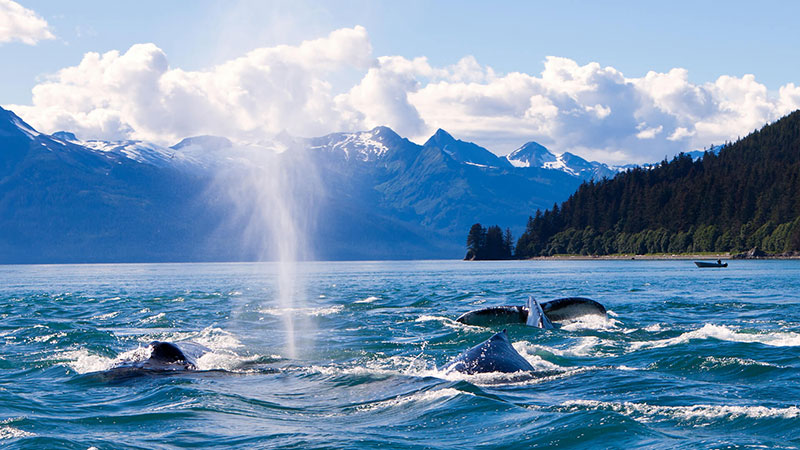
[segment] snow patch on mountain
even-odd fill
[[[545,147],[536,142],[532,141],[525,144],[505,157],[514,167],[534,167],[543,168],[546,164],[558,163],[557,157]]]
[[[170,148],[151,143],[134,140],[112,141],[91,140],[87,141],[79,141],[75,142],[97,153],[102,154],[107,153],[119,155],[136,162],[148,164],[158,167],[165,167],[175,164],[196,164],[197,160],[188,156],[184,153]]]
[[[537,168],[562,171],[573,176],[589,179],[599,179],[612,176],[619,171],[600,162],[589,162],[578,156],[567,152],[555,154],[540,144],[532,141],[527,143],[504,158],[516,168]]]
[[[41,134],[35,130],[20,119],[16,115],[12,119],[12,123],[16,126],[25,134],[32,140],[39,136]]]
[[[395,133],[386,127],[378,127],[370,131],[350,133],[336,133],[320,138],[311,139],[311,144],[309,148],[313,150],[325,150],[333,152],[341,152],[344,156],[346,160],[355,160],[365,162],[370,162],[378,160],[384,157],[389,150],[389,148],[383,141],[388,138],[389,133]]]
[[[541,167],[548,169],[559,170],[570,174],[576,176],[580,174],[577,172],[565,162],[563,153],[559,155],[556,155],[556,160],[552,161],[544,162]]]

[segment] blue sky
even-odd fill
[[[116,138],[135,137],[169,142],[186,133],[225,133],[244,139],[265,138],[284,129],[300,136],[386,124],[417,141],[440,126],[502,154],[529,140],[538,140],[556,151],[571,151],[586,157],[612,162],[645,161],[742,135],[796,107],[795,85],[800,84],[800,36],[795,23],[800,14],[800,3],[792,2],[647,2],[521,2],[405,1],[165,2],[22,1],[18,3],[45,21],[53,39],[40,39],[32,45],[11,37],[0,43],[0,58],[14,69],[0,71],[0,104],[14,109],[43,131],[70,126],[88,137]],[[151,127],[126,111],[143,105],[127,106],[117,91],[92,106],[72,98],[81,88],[59,74],[60,69],[79,66],[86,53],[127,52],[136,44],[155,44],[141,51],[165,59],[159,77],[168,69],[201,74],[257,50],[290,46],[268,64],[284,67],[304,41],[326,39],[336,44],[331,32],[358,27],[359,53],[334,57],[323,71],[304,61],[285,77],[265,81],[273,88],[259,100],[306,113],[254,110],[236,119],[248,126],[208,124]],[[667,75],[675,68],[685,69],[657,85],[640,81],[650,72]],[[453,68],[466,57],[471,57],[468,77]],[[54,84],[36,100],[31,94],[34,86]],[[193,92],[201,89],[185,76],[181,88]],[[83,68],[81,77],[91,77],[85,70],[108,70],[108,64]],[[308,84],[276,90],[300,77]],[[182,112],[177,103],[161,113],[176,115]],[[102,118],[85,119],[102,104]],[[568,80],[581,75],[583,85],[570,87]],[[157,89],[148,95],[161,99],[170,96]],[[569,73],[568,77],[547,78],[544,73]],[[301,105],[286,101],[286,96],[303,98]],[[88,91],[107,92],[99,86],[82,86]],[[526,96],[524,105],[513,103],[519,95]],[[524,80],[508,76],[514,73],[525,74]],[[288,115],[292,122],[276,123]],[[241,106],[235,102],[222,109]],[[270,126],[253,124],[270,121]]]

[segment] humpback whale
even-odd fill
[[[534,367],[518,353],[512,346],[505,329],[495,334],[487,340],[467,350],[441,369],[447,372],[455,371],[470,375],[474,374],[494,372],[511,373],[523,371],[533,371]]]
[[[153,341],[148,346],[150,353],[148,359],[133,361],[122,361],[110,369],[110,373],[115,374],[169,372],[178,371],[197,370],[197,361],[202,355],[211,351],[207,347],[191,342],[182,342],[178,344],[169,342],[157,341]]]
[[[551,322],[555,322],[573,319],[587,315],[593,315],[606,316],[606,308],[601,304],[588,298],[576,297],[562,298],[540,303],[530,296],[526,306],[512,306],[506,305],[486,308],[468,312],[458,317],[457,321],[468,325],[485,326],[490,326],[514,323],[521,323],[540,328],[554,328]]]

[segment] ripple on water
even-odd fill
[[[522,261],[480,264],[419,262],[311,263],[303,274],[308,295],[296,297],[294,308],[279,308],[268,300],[274,298],[275,267],[267,264],[12,266],[0,270],[0,446],[40,448],[153,448],[166,440],[181,447],[300,448],[590,448],[643,448],[793,447],[800,441],[800,368],[796,352],[800,342],[800,304],[790,293],[800,291],[800,262],[741,262],[728,268],[724,279],[686,268],[684,262]],[[554,331],[509,325],[514,347],[535,369],[533,373],[467,375],[438,369],[460,353],[500,330],[458,324],[455,312],[492,304],[517,304],[529,294],[546,299],[576,295],[599,299],[608,309],[608,317],[566,322]],[[199,372],[111,382],[98,375],[122,361],[147,359],[151,340],[192,341],[212,349],[198,361]],[[292,318],[297,338],[311,342],[290,359],[282,358],[286,318]]]

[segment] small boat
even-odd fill
[[[715,262],[696,261],[694,262],[697,267],[700,268],[723,268],[728,266],[728,264],[727,263],[723,263],[719,260]]]

